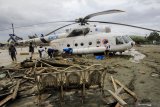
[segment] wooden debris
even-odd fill
[[[124,107],[122,106],[121,106],[118,102],[115,107]]]
[[[25,74],[30,74],[32,72],[32,68],[30,68],[30,70]]]
[[[0,102],[0,106],[4,105],[5,103],[12,99],[12,95],[8,95],[6,98],[1,101]]]
[[[12,82],[13,80],[13,79],[9,71],[7,69],[7,72],[11,80]]]
[[[122,88],[123,86],[123,89],[135,98],[136,101],[137,99],[137,97],[135,93],[130,90],[120,82],[119,81],[115,79],[115,82],[121,86]]]
[[[128,104],[123,100],[128,98],[128,95],[126,98],[126,93],[124,97],[124,94],[122,97],[120,93],[124,88],[125,92],[126,92],[132,96],[137,100],[136,94],[130,90],[124,85],[117,80],[115,79],[111,76],[112,83],[114,88],[115,92],[113,92],[110,90],[107,91],[112,95],[112,96],[108,98],[105,99],[108,101],[107,104],[110,103],[108,104],[116,102],[115,100],[119,101],[118,102],[115,107],[122,107],[126,105]],[[114,96],[115,99],[114,100],[112,99]],[[118,88],[118,84],[120,87],[121,88]]]
[[[39,60],[39,62],[40,62],[50,67],[54,67],[53,66],[49,64]]]
[[[107,91],[111,94],[112,94],[113,97],[123,106],[127,105],[127,103],[120,97],[116,94],[110,90]]]
[[[70,64],[64,63],[64,61],[60,63],[55,61],[52,61],[41,59],[40,63],[42,61],[50,65],[60,67],[68,67],[72,65]]]
[[[21,80],[18,80],[17,84],[12,95],[12,99],[14,100],[16,98],[19,87],[20,83]]]
[[[111,78],[113,85],[115,92],[117,91],[117,85],[116,85],[114,80],[112,76],[111,77]]]
[[[107,97],[104,97],[103,100],[106,104],[112,104],[117,102],[117,100],[111,96]],[[126,93],[121,93],[123,94],[119,94],[119,97],[124,100],[128,99],[129,97],[130,96]]]
[[[15,88],[13,93],[12,94],[7,96],[6,98],[1,101],[0,102],[0,106],[4,105],[6,103],[10,100],[13,99],[14,100],[16,98],[19,87],[20,83],[21,80],[18,80]]]

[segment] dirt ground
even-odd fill
[[[105,81],[105,89],[109,89],[113,90],[112,85],[109,78],[110,78],[111,75],[115,78],[119,80],[119,81],[127,86],[133,91],[135,92],[138,97],[138,104],[135,105],[131,103],[128,105],[135,107],[135,106],[142,107],[159,107],[160,103],[160,84],[159,86],[160,80],[160,46],[156,45],[146,45],[142,46],[134,47],[136,50],[144,54],[145,56],[145,58],[143,59],[138,63],[131,62],[129,59],[131,58],[130,56],[122,55],[118,55],[107,58],[104,60],[96,60],[86,59],[89,61],[93,63],[99,63],[104,65],[108,65],[111,69],[111,73],[107,73]],[[107,91],[106,94],[108,94]]]
[[[129,107],[159,107],[160,103],[160,52],[160,46],[156,45],[146,45],[144,46],[134,47],[136,50],[144,54],[146,56],[138,63],[131,62],[130,58],[132,58],[131,56],[125,55],[119,55],[108,57],[103,60],[97,60],[92,56],[84,56],[78,59],[83,61],[83,63],[97,64],[101,64],[105,66],[108,66],[110,71],[106,74],[104,89],[109,90],[107,89],[113,90],[113,87],[111,83],[110,78],[111,75],[125,85],[134,92],[135,92],[138,97],[138,101],[136,105],[133,101],[126,101],[129,105]],[[86,100],[83,105],[79,100],[79,99],[72,94],[68,96],[66,96],[67,101],[63,104],[63,107],[76,107],[74,106],[81,107],[109,107],[102,101],[101,100],[100,92],[98,91],[93,92],[95,93],[91,93],[87,95]],[[24,99],[20,99],[16,100],[11,104],[7,107],[36,107],[38,106],[34,104],[35,99],[34,95],[33,97],[29,97]],[[54,104],[50,102],[46,101],[48,107],[52,107],[53,105],[57,105],[53,107],[56,107],[60,105],[58,103]],[[106,95],[110,94],[106,91],[105,92],[105,96]]]

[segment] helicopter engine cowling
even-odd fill
[[[111,31],[111,29],[109,27],[105,26],[99,26],[91,28],[92,33],[93,31],[97,32],[101,32],[110,33]]]

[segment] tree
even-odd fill
[[[158,34],[155,30],[154,32],[151,32],[149,36],[147,38],[148,41],[160,41],[160,37],[159,32]]]

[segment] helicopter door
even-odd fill
[[[101,41],[102,40],[98,39],[96,41],[96,47],[100,47],[101,45]]]

